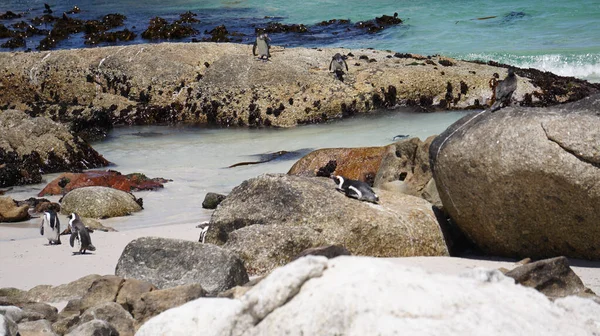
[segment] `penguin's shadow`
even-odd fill
[[[79,255],[94,255],[93,253],[83,252],[85,253],[77,252],[72,252],[72,256]]]

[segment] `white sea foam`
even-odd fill
[[[505,55],[476,53],[472,53],[463,57],[464,59],[475,60],[493,60],[501,63],[510,64],[522,68],[534,68],[539,70],[546,71],[562,76],[570,76],[590,81],[591,82],[600,83],[600,54],[594,54],[590,53],[573,55],[557,54],[531,55],[522,56],[516,55]]]

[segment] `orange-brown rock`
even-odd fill
[[[343,176],[351,179],[355,179],[367,182],[372,183],[379,169],[386,146],[380,147],[342,148],[329,148],[316,150],[308,154],[296,162],[288,172],[289,175],[308,176],[315,176],[320,168],[324,167],[331,161],[335,160],[336,164],[334,174]]]
[[[125,175],[112,170],[106,171],[90,171],[82,173],[64,173],[48,184],[37,196],[52,195],[59,195],[81,187],[94,186],[101,186],[113,188],[127,192],[145,190],[155,190],[159,188],[164,188],[163,183],[170,181],[162,178],[155,178],[151,179],[142,174],[136,173]]]

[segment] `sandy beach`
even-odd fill
[[[30,239],[19,239],[23,234],[22,230],[37,230],[33,228],[0,227],[0,233],[3,239],[0,243],[0,288],[11,287],[27,290],[38,285],[58,285],[70,282],[90,274],[113,274],[119,257],[127,244],[138,237],[151,236],[197,241],[200,230],[195,228],[195,224],[182,224],[130,230],[119,232],[105,232],[97,231],[92,234],[93,244],[97,247],[97,251],[84,255],[72,255],[73,250],[68,243],[68,236],[61,236],[62,245],[54,246],[44,245],[48,242],[42,237]],[[457,274],[476,267],[511,269],[518,266],[514,260],[472,257],[407,257],[405,258],[391,258],[395,263],[422,268],[434,273]],[[571,265],[587,287],[600,294],[600,262],[593,262],[578,260],[571,260]]]

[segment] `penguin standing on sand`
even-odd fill
[[[379,199],[378,197],[372,189],[367,183],[361,181],[348,179],[338,175],[336,175],[331,177],[337,185],[337,190],[345,193],[346,196],[360,200],[374,203],[378,203]]]
[[[60,222],[55,211],[52,210],[48,210],[44,212],[40,229],[40,234],[44,236],[48,239],[50,245],[57,245],[61,244],[60,237]]]
[[[96,249],[91,242],[91,238],[89,234],[88,230],[84,225],[80,218],[76,213],[72,213],[72,214],[68,216],[69,220],[69,226],[71,230],[70,245],[74,248],[74,243],[77,238],[79,246],[79,254],[85,254],[87,250],[91,251],[95,251]]]
[[[499,81],[495,89],[495,95],[496,99],[494,103],[490,108],[490,112],[494,112],[505,106],[509,105],[513,93],[517,87],[517,78],[512,67],[508,67],[508,76],[503,80]]]
[[[344,58],[340,53],[336,53],[332,58],[332,59],[329,66],[329,70],[335,73],[335,74],[340,81],[343,81],[344,67],[348,72],[348,67],[346,62]]]
[[[269,51],[270,47],[269,43],[270,39],[268,35],[265,33],[259,33],[257,36],[253,46],[253,55],[255,56],[259,56],[259,60],[260,59],[264,61],[267,61],[271,55]]]

